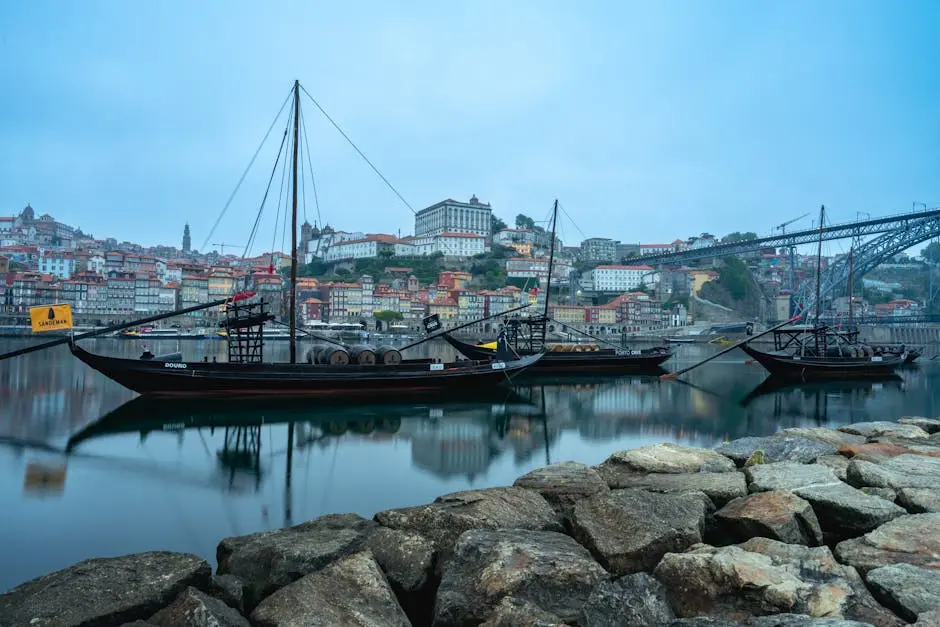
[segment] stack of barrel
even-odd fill
[[[310,348],[307,354],[307,364],[314,364],[338,366],[351,364],[360,365],[395,365],[402,363],[402,357],[399,351],[391,347],[376,347],[368,345],[354,345],[347,348],[338,345],[318,344]]]

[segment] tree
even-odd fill
[[[394,255],[394,250],[384,249],[379,252],[379,258],[386,260],[391,259]]]
[[[936,242],[930,242],[921,252],[920,256],[926,261],[932,263],[940,263],[940,243]]]
[[[749,292],[750,288],[750,271],[744,262],[735,257],[725,257],[723,266],[718,271],[719,276],[718,283],[727,289],[731,296],[736,300],[741,300],[745,298]]]
[[[493,215],[491,218],[491,234],[494,234],[500,230],[507,228],[508,226],[504,221],[497,216]]]
[[[753,232],[733,232],[720,239],[721,243],[728,244],[737,242],[753,240],[758,238],[757,234]]]
[[[518,214],[515,219],[516,228],[525,229],[535,229],[535,222],[532,218],[527,216],[523,214]]]
[[[380,321],[385,322],[389,322],[400,321],[404,318],[402,313],[397,311],[381,310],[374,312],[374,318]]]

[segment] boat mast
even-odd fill
[[[290,363],[296,363],[296,290],[297,268],[297,228],[298,172],[299,120],[299,81],[295,79],[294,90],[293,139],[292,175],[292,216],[291,231],[292,235],[289,309],[290,357]]]
[[[557,219],[558,201],[556,197],[554,202],[550,246],[550,251],[548,263],[548,270],[543,318],[545,323],[542,326],[542,342],[543,350],[545,345],[549,308],[549,303],[555,244],[555,238]]]
[[[816,282],[815,322],[818,327],[821,308],[820,296],[821,282],[821,253],[823,237],[824,214],[825,210],[824,205],[821,205],[820,214],[819,231],[819,235],[817,255]]]
[[[854,252],[854,247],[851,247],[849,253],[849,283],[848,287],[849,303],[848,307],[849,319],[849,330],[850,332],[854,329],[853,302],[854,300],[853,293]]]

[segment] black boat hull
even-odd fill
[[[662,349],[652,349],[648,351],[635,351],[640,354],[618,354],[614,351],[606,352],[547,352],[528,370],[528,374],[627,374],[658,373],[662,371],[661,365],[673,356],[670,351]],[[496,350],[479,347],[458,340],[446,334],[442,337],[452,346],[466,357],[473,360],[485,360],[494,358]]]
[[[158,396],[233,396],[246,397],[262,395],[330,397],[375,396],[411,396],[417,393],[437,392],[461,388],[485,388],[500,385],[538,361],[540,355],[529,356],[515,361],[478,364],[412,364],[363,366],[359,365],[340,366],[278,363],[248,364],[205,362],[171,362],[117,358],[95,355],[71,343],[72,354],[90,367],[125,387],[143,395]]]
[[[765,368],[774,377],[799,381],[832,380],[847,380],[865,378],[881,378],[890,377],[903,362],[903,358],[899,356],[882,356],[880,361],[875,361],[871,358],[823,358],[776,355],[755,349],[747,344],[739,346],[742,350]]]

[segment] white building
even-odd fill
[[[548,268],[549,260],[545,258],[516,258],[506,261],[507,278],[537,279],[540,285],[544,284],[548,276]],[[569,281],[569,276],[573,268],[567,263],[556,258],[552,266],[552,283],[556,285],[567,285]]]
[[[446,233],[473,233],[489,240],[491,232],[492,209],[489,203],[480,202],[476,196],[472,196],[467,204],[451,199],[447,199],[417,212],[415,216],[415,238],[440,235]]]
[[[418,256],[428,256],[439,252],[447,257],[462,258],[467,258],[487,252],[489,248],[486,244],[486,239],[482,236],[474,233],[448,232],[434,236],[416,237],[411,241]]]
[[[507,228],[497,231],[493,238],[494,243],[506,246],[513,244],[536,244],[536,235],[534,231],[527,229],[515,229]]]
[[[591,271],[591,281],[592,289],[597,292],[616,292],[620,293],[637,289],[642,283],[651,286],[658,282],[659,277],[652,267],[643,265],[633,266],[611,265],[601,265]]]
[[[324,261],[330,262],[351,259],[377,258],[384,252],[388,251],[392,256],[415,256],[415,246],[407,242],[403,242],[394,236],[382,234],[371,234],[362,238],[358,239],[336,241],[329,246],[323,256]]]
[[[95,253],[88,259],[88,271],[96,274],[103,275],[105,268],[105,259],[104,255]]]
[[[75,271],[75,260],[72,252],[54,251],[39,249],[38,269],[41,274],[51,274],[60,279],[68,280]]]

